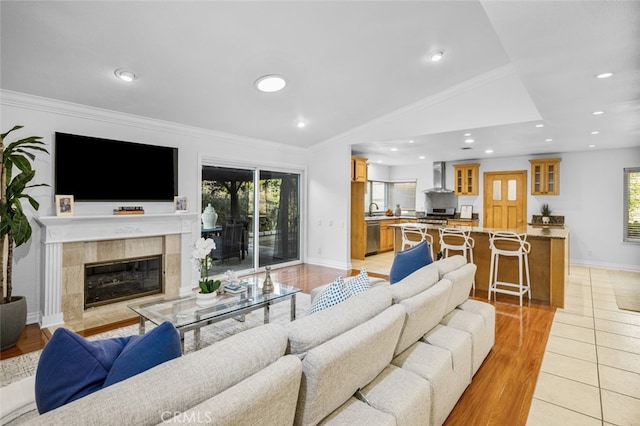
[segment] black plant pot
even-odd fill
[[[14,296],[9,303],[0,304],[0,335],[1,351],[15,346],[21,335],[26,325],[27,309],[26,298],[22,296]]]

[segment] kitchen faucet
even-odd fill
[[[373,215],[372,210],[372,206],[376,205],[375,206],[377,211],[379,208],[379,207],[375,202],[371,202],[369,205],[369,216],[371,216]]]

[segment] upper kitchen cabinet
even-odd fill
[[[458,164],[453,166],[455,179],[454,191],[456,195],[478,195],[478,187],[479,165],[477,162],[472,164]]]
[[[546,159],[541,159],[529,160],[531,164],[531,195],[559,195],[559,164],[561,160],[560,158],[548,158]]]
[[[351,180],[354,182],[367,182],[367,158],[352,156],[351,163]]]

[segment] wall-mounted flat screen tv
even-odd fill
[[[54,185],[56,194],[73,195],[75,201],[126,201],[131,202],[154,201],[173,201],[178,189],[178,149],[173,147],[165,147],[56,132],[54,151]]]

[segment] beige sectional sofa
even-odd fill
[[[127,424],[204,423],[228,425],[439,425],[444,422],[493,346],[495,337],[495,310],[492,305],[468,298],[476,268],[461,256],[453,256],[422,268],[394,285],[375,279],[373,287],[325,310],[301,317],[286,325],[266,324],[232,336],[201,350],[170,361],[42,415],[26,419],[34,424]]]

